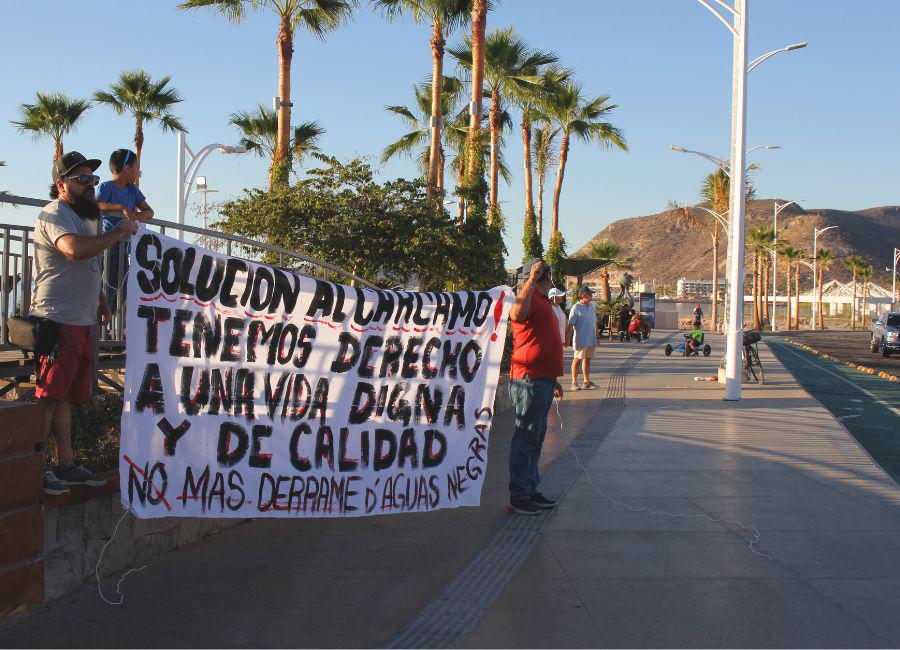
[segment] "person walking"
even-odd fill
[[[59,494],[68,492],[70,485],[102,486],[106,481],[74,461],[71,439],[72,405],[89,401],[93,370],[93,326],[99,322],[102,327],[110,321],[111,315],[100,281],[100,255],[113,244],[127,239],[137,231],[138,223],[127,218],[107,234],[96,235],[100,211],[93,191],[100,178],[92,173],[102,164],[96,159],[87,159],[77,151],[71,151],[58,159],[54,166],[50,195],[53,200],[40,213],[34,229],[35,257],[35,284],[30,313],[59,323],[59,342],[54,354],[37,356],[35,373],[39,379],[34,395],[45,407],[45,443],[52,436],[56,439],[59,463],[55,469],[46,464],[43,476],[44,493]]]
[[[571,369],[572,379],[572,390],[581,390],[577,380],[579,364],[584,378],[584,389],[591,389],[599,387],[590,380],[590,362],[594,355],[597,342],[597,321],[596,312],[592,303],[593,291],[585,284],[579,291],[579,302],[575,303],[569,312],[569,327],[574,330],[572,341],[575,352]]]
[[[558,327],[558,321],[547,294],[553,286],[549,267],[544,260],[534,259],[524,266],[523,271],[528,274],[518,293],[509,315],[513,336],[513,348],[510,373],[509,392],[515,413],[515,428],[510,448],[509,465],[509,512],[521,515],[539,515],[543,510],[555,507],[556,502],[537,491],[540,484],[539,462],[547,427],[547,419],[554,397],[562,398],[562,388],[557,379],[563,375],[562,351],[563,346]]]

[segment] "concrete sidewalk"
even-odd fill
[[[742,403],[722,403],[719,384],[693,381],[694,376],[714,375],[722,341],[713,339],[714,355],[708,359],[665,358],[657,349],[627,376],[626,407],[609,436],[586,465],[587,473],[580,476],[542,532],[535,549],[466,642],[469,647],[611,646],[616,647],[900,647],[900,490],[820,404],[804,393],[763,345],[760,350],[766,373],[765,386],[747,385]]]
[[[548,493],[565,495],[555,513],[535,518],[505,515],[510,417],[498,418],[491,436],[489,467],[481,507],[420,514],[346,520],[255,521],[157,559],[125,582],[123,607],[105,606],[92,586],[0,627],[0,646],[165,647],[456,645],[496,647],[704,647],[900,647],[900,490],[822,407],[805,393],[761,345],[767,385],[748,386],[741,404],[723,404],[718,384],[693,381],[693,377],[714,374],[722,343],[713,338],[714,355],[707,359],[663,356],[658,331],[649,344],[604,343],[594,367],[600,390],[569,393],[551,419],[542,467]],[[114,594],[114,579],[103,583]]]

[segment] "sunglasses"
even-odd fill
[[[82,185],[98,186],[100,179],[99,175],[83,174],[79,174],[66,177],[66,180],[73,180],[77,182]]]

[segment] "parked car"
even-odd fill
[[[873,322],[870,348],[873,353],[880,351],[883,357],[889,357],[891,353],[900,353],[900,312],[889,312],[884,314],[877,320]]]

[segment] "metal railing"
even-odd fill
[[[277,255],[278,266],[298,274],[330,280],[348,281],[355,286],[377,288],[372,283],[333,264],[313,258],[299,252],[225,232],[151,218],[145,225],[158,229],[159,233],[178,236],[179,232],[201,237],[211,248],[224,249],[225,254],[253,261],[266,254]],[[14,314],[27,314],[30,308],[34,270],[34,227],[1,223],[2,245],[0,260],[0,352],[14,350],[8,343],[7,318]],[[108,297],[116,296],[111,325],[98,332],[95,348],[95,356],[102,350],[108,352],[124,352],[125,312],[124,288],[127,276],[126,261],[126,247],[123,243],[107,249],[103,255],[103,290]],[[0,193],[0,202],[43,208],[49,201]],[[0,377],[23,376],[27,374],[30,363],[1,363]],[[120,355],[105,365],[110,368],[124,366],[124,355]],[[98,233],[102,223],[99,219],[97,223]],[[237,255],[236,248],[243,254]]]

